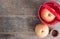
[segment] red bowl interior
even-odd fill
[[[49,1],[51,2],[46,2],[40,5],[38,12],[38,15],[39,19],[43,22],[41,23],[50,24],[54,24],[58,22],[57,16],[53,21],[49,22],[48,22],[41,18],[41,12],[45,7],[45,5],[47,5],[53,9],[56,10],[54,11],[60,15],[60,5],[58,3],[54,2],[53,2]],[[50,12],[52,12],[51,10]],[[53,12],[53,14],[54,14],[54,13]]]

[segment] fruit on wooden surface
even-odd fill
[[[45,24],[39,24],[35,27],[35,31],[36,35],[42,38],[46,37],[48,35],[49,31],[49,29],[47,25]]]

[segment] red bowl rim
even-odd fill
[[[39,19],[42,23],[47,24],[49,25],[54,24],[58,22],[56,18],[55,19],[54,21],[50,23],[45,23],[47,22],[43,21],[40,15],[40,10],[43,3],[39,6],[38,13],[38,15]],[[47,1],[50,2],[52,1]],[[46,1],[45,3],[47,3]]]

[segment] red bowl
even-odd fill
[[[38,10],[38,16],[41,22],[42,20],[42,23],[52,25],[50,24],[54,24],[58,22],[60,20],[58,20],[56,16],[55,18],[53,21],[49,22],[48,22],[41,18],[41,12],[45,7],[46,9],[45,5],[46,5],[55,10],[56,13],[59,14],[60,14],[59,11],[60,13],[60,5],[58,3],[51,1],[47,2],[45,2],[41,4]],[[47,9],[51,12],[53,12],[51,9]],[[55,16],[57,15],[54,13],[53,13]]]

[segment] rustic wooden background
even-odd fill
[[[0,0],[0,39],[42,39],[40,38],[39,37],[35,35],[34,29],[37,24],[41,23],[38,18],[37,14],[38,12],[37,13],[38,9],[38,8],[41,3],[47,1],[45,0]],[[52,28],[57,29],[60,33],[59,28],[60,30],[60,25],[58,22],[56,25],[52,25]],[[45,38],[43,39],[54,39],[52,38],[56,39],[59,39],[60,35],[59,36],[54,38],[54,36],[53,38],[50,34]],[[55,0],[59,2],[60,2],[59,0]]]

